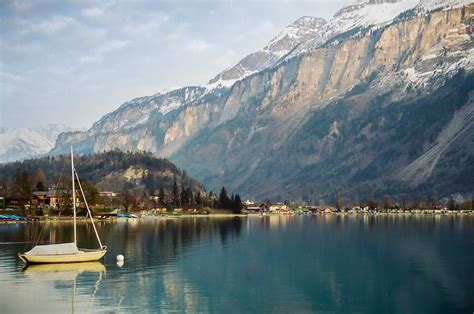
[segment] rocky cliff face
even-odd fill
[[[186,87],[150,96],[137,98],[125,103],[112,113],[106,115],[93,125],[91,129],[85,132],[72,132],[60,134],[55,147],[50,153],[54,154],[67,153],[69,144],[74,143],[79,151],[90,153],[118,148],[124,150],[145,150],[152,151],[162,156],[166,156],[175,151],[183,136],[186,138],[208,121],[208,116],[219,108],[218,104],[224,101],[229,89],[235,82],[255,73],[274,66],[279,60],[298,45],[316,36],[327,22],[323,19],[312,17],[302,17],[287,27],[261,50],[247,56],[234,66],[220,73],[205,86]],[[198,125],[188,119],[186,123],[173,121],[176,115],[182,116],[181,108],[189,105],[204,104],[208,104],[203,108],[197,108],[184,109],[184,114],[190,114]],[[165,145],[159,153],[157,148],[162,140]]]
[[[106,151],[117,148],[124,151],[130,150],[137,151],[148,151],[157,152],[157,137],[160,142],[165,131],[170,125],[171,121],[177,112],[184,106],[191,103],[203,96],[206,91],[205,87],[185,87],[173,91],[161,93],[151,96],[137,98],[125,103],[115,111],[105,116],[93,125],[88,131],[63,133],[58,136],[55,148],[50,152],[53,154],[67,153],[67,147],[73,142],[77,151],[87,153]],[[157,126],[164,131],[160,132],[155,128]]]
[[[126,114],[126,104],[110,116],[105,117],[86,133],[61,135],[53,152],[61,151],[70,141],[85,152],[116,148],[127,150],[149,150],[160,156],[168,156],[213,190],[223,185],[250,196],[314,200],[331,197],[340,192],[364,195],[371,193],[398,193],[416,190],[440,194],[474,189],[474,181],[465,175],[474,169],[472,94],[474,85],[472,27],[474,4],[420,14],[416,9],[423,3],[404,1],[362,1],[335,16],[335,20],[355,14],[358,20],[360,11],[375,6],[402,5],[410,8],[403,14],[391,15],[375,27],[360,28],[360,23],[348,33],[337,30],[332,37],[322,31],[297,46],[273,67],[268,67],[237,82],[229,88],[206,89],[194,88],[195,97],[163,115],[156,112],[163,106],[156,99],[154,108],[149,99],[132,107],[143,111],[142,115]],[[450,181],[442,182],[441,177],[448,177]],[[293,53],[306,45],[297,55]]]
[[[428,17],[411,18],[358,38],[348,40],[289,61],[274,70],[254,76],[235,85],[222,111],[223,116],[232,118],[224,121],[210,133],[207,129],[189,142],[171,158],[185,167],[199,163],[193,173],[215,188],[222,182],[245,193],[286,198],[298,195],[309,200],[324,197],[343,191],[359,194],[409,191],[414,188],[424,189],[433,193],[445,193],[450,189],[472,189],[474,183],[465,177],[466,169],[470,169],[468,161],[472,161],[472,115],[468,114],[473,103],[468,93],[473,90],[472,71],[473,48],[471,36],[465,33],[466,10],[437,11]],[[463,184],[450,185],[441,182],[434,169],[441,173],[447,172]],[[453,145],[465,146],[461,153]],[[427,168],[432,169],[428,174],[418,171]]]

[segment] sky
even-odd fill
[[[103,116],[119,107],[123,103],[134,98],[154,94],[163,90],[190,85],[204,84],[224,69],[235,64],[244,56],[262,48],[286,26],[298,18],[305,15],[321,17],[329,20],[336,11],[351,1],[346,0],[234,0],[95,1],[45,0],[28,0],[16,1],[2,0],[0,4],[0,127],[7,128],[29,127],[34,128],[43,127],[51,123],[63,124],[76,129],[86,129]]]

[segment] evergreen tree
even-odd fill
[[[233,205],[232,208],[234,213],[240,213],[242,208],[242,203],[241,198],[239,194],[236,194],[233,201]]]
[[[44,172],[41,168],[38,168],[35,173],[32,180],[33,185],[36,186],[40,183],[42,184],[43,188],[44,189],[40,190],[37,188],[35,189],[38,191],[43,191],[47,189],[48,185],[48,182],[46,176]]]
[[[42,181],[40,181],[36,184],[35,189],[35,191],[44,191],[46,190],[45,186],[44,186]]]
[[[229,209],[230,201],[226,190],[225,187],[222,187],[221,192],[219,196],[219,202],[218,204],[219,208],[224,209]]]
[[[194,196],[191,188],[188,187],[186,190],[186,193],[187,203],[189,206],[193,206],[194,204]]]
[[[160,186],[158,198],[159,202],[163,207],[165,203],[165,194],[163,188],[163,186]]]
[[[187,194],[185,189],[183,185],[182,187],[181,194],[181,206],[185,207],[188,206],[189,203],[187,198]]]
[[[201,193],[199,192],[198,192],[195,199],[196,205],[198,205],[198,207],[201,207],[202,203]]]
[[[155,193],[156,187],[155,177],[151,171],[147,171],[149,172],[143,177],[142,181],[145,186],[146,191],[151,195],[152,195]]]
[[[344,204],[344,200],[342,195],[340,193],[338,196],[337,194],[335,205],[336,208],[339,212],[342,208],[343,210]]]
[[[21,196],[23,200],[27,200],[31,199],[32,191],[32,187],[31,178],[29,174],[25,169],[21,174]]]
[[[22,178],[21,171],[18,167],[15,171],[14,177],[13,179],[11,191],[12,191],[12,196],[17,197],[21,197],[22,185]]]
[[[175,206],[179,206],[179,192],[178,187],[176,181],[174,181],[172,192],[173,200],[173,205]]]

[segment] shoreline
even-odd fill
[[[150,220],[154,219],[159,220],[176,220],[182,218],[188,219],[191,218],[222,218],[245,217],[263,218],[268,217],[282,217],[299,216],[303,217],[318,216],[332,216],[365,217],[365,216],[376,217],[439,217],[474,216],[474,211],[465,210],[457,211],[416,210],[412,211],[392,212],[329,212],[307,213],[302,214],[296,213],[274,213],[263,215],[256,213],[237,214],[229,213],[199,214],[164,215],[138,215],[138,218],[113,217],[103,218],[101,219],[97,217],[93,218],[95,222],[110,221],[124,221],[145,220]],[[0,224],[12,224],[38,222],[73,222],[73,217],[64,216],[62,217],[37,217],[27,221],[20,221],[10,220],[0,221]],[[86,222],[90,221],[90,218],[86,217],[80,217],[76,218],[78,222]]]

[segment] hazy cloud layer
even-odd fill
[[[261,48],[284,27],[302,15],[320,16],[328,19],[348,1],[319,0],[307,1],[296,0],[222,1],[199,0],[187,1],[64,1],[0,1],[0,127],[35,127],[49,123],[64,123],[74,127],[88,127],[104,114],[113,110],[122,103],[132,98],[152,94],[167,88],[206,83],[209,79],[247,54]]]

